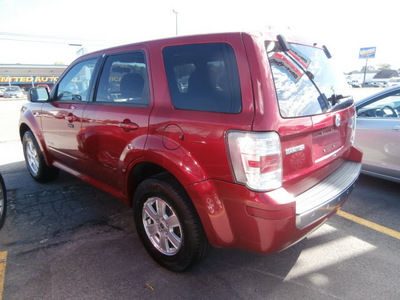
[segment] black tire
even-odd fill
[[[187,270],[207,257],[210,249],[210,245],[193,204],[183,188],[172,176],[162,175],[145,180],[138,187],[135,193],[134,200],[134,215],[137,232],[143,244],[147,251],[154,260],[162,266],[174,272],[181,272]],[[162,215],[158,212],[162,210]]]
[[[7,208],[7,194],[5,184],[2,176],[0,173],[0,229],[3,227],[5,220]]]
[[[26,131],[23,137],[23,150],[26,164],[29,172],[32,177],[37,181],[42,183],[47,182],[53,180],[57,177],[59,173],[59,169],[46,165],[43,155],[37,142],[32,132],[30,131]]]

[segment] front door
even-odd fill
[[[92,59],[81,62],[71,68],[65,76],[61,79],[56,88],[56,92],[52,101],[45,103],[42,108],[42,124],[44,137],[47,147],[55,159],[55,164],[73,171],[83,172],[83,160],[84,156],[79,143],[78,137],[81,127],[82,116],[84,108],[89,100],[90,88],[91,81],[97,59]]]

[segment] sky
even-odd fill
[[[400,63],[398,31],[399,27],[398,14],[398,6],[395,0],[345,0],[328,1],[324,0],[236,0],[203,0],[199,1],[185,0],[112,0],[108,1],[94,0],[0,0],[0,64],[52,64],[56,63],[69,64],[77,57],[76,52],[82,47],[86,48],[89,52],[108,47],[137,42],[175,36],[176,32],[176,10],[178,19],[178,35],[200,34],[218,32],[247,31],[267,31],[271,29],[278,33],[289,32],[328,47],[338,66],[344,73],[361,69],[366,63],[365,59],[359,59],[359,49],[366,47],[376,47],[376,55],[374,59],[369,59],[367,65],[377,67],[381,64],[389,64],[395,69],[400,68]]]

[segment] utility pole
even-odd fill
[[[176,36],[178,36],[178,10],[177,12],[174,8],[173,11],[174,15],[175,13],[176,19]]]
[[[368,64],[368,59],[367,57],[366,62],[364,72],[363,84],[365,84],[367,70]]]

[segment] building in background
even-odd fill
[[[29,90],[31,87],[35,87],[39,85],[46,85],[50,88],[56,83],[59,77],[62,73],[68,66],[66,65],[45,65],[23,64],[0,64],[0,86],[19,86],[25,91]]]

